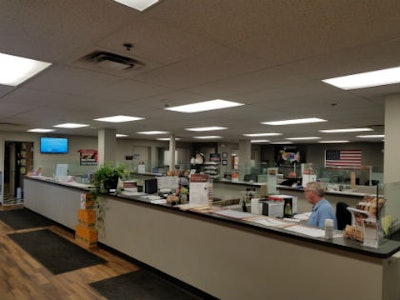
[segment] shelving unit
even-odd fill
[[[204,163],[204,173],[209,175],[209,178],[214,179],[218,179],[220,176],[220,163],[218,162],[214,162],[210,161]]]

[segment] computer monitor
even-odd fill
[[[148,179],[144,180],[144,192],[148,194],[153,194],[158,192],[158,188],[157,179],[155,178],[151,178],[153,179]]]

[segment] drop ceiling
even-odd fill
[[[0,1],[0,52],[51,62],[52,66],[18,87],[0,86],[0,131],[24,132],[32,128],[51,128],[56,124],[71,122],[90,124],[86,129],[58,129],[53,135],[64,134],[95,136],[100,128],[113,128],[130,138],[151,139],[156,137],[139,135],[135,132],[159,130],[167,131],[185,141],[192,142],[194,133],[183,128],[205,126],[222,126],[230,129],[208,134],[223,136],[221,141],[236,142],[246,133],[281,132],[283,136],[269,137],[270,141],[281,141],[286,138],[304,136],[319,136],[322,140],[345,139],[355,142],[362,141],[353,134],[322,134],[317,129],[328,129],[371,126],[376,130],[372,134],[384,134],[384,104],[386,96],[400,93],[400,84],[358,90],[344,91],[322,83],[322,79],[396,66],[400,66],[400,0],[357,1],[339,0],[334,1],[206,0],[164,0],[150,9],[140,12],[110,0],[71,0],[13,1]],[[94,51],[106,51],[141,61],[142,67],[125,70],[109,69],[85,62],[81,59]],[[191,114],[185,114],[163,110],[167,107],[213,99],[222,99],[244,103],[242,107]],[[317,116],[329,121],[319,124],[284,126],[262,126],[261,122]],[[114,115],[129,115],[146,118],[145,120],[116,124],[98,122],[92,119]],[[134,45],[130,50],[124,46],[126,42]]]

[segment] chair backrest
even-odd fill
[[[339,230],[343,230],[346,226],[347,225],[351,225],[352,223],[352,217],[351,212],[347,210],[348,204],[347,204],[343,202],[338,202],[336,205],[336,215],[338,228]]]

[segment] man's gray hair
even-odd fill
[[[314,182],[316,181],[307,183],[307,189],[310,190],[315,191],[319,197],[324,197],[324,194],[325,190],[323,186],[320,182]]]

